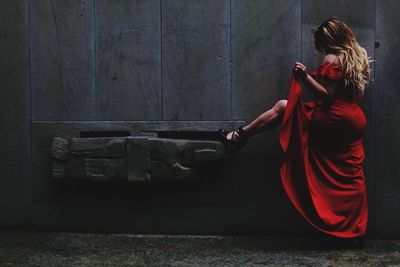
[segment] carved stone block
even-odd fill
[[[126,138],[117,137],[109,138],[104,137],[102,138],[72,138],[71,143],[70,150],[73,155],[80,156],[94,157],[107,158],[111,158],[126,157]]]
[[[55,137],[53,141],[52,149],[51,151],[53,158],[61,160],[67,160],[69,149],[69,142],[63,138]]]
[[[58,137],[54,137],[51,149],[51,154],[53,161],[53,167],[52,174],[55,179],[62,178],[89,179],[96,181],[108,181],[125,180],[131,182],[158,180],[191,179],[195,173],[195,168],[197,164],[221,159],[227,156],[224,145],[217,141],[161,138],[149,136],[130,136],[126,137],[73,138],[69,140]]]

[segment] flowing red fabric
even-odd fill
[[[307,102],[303,102],[301,84],[293,73],[286,111],[280,128],[279,137],[281,146],[283,150],[283,159],[280,171],[282,183],[289,198],[295,207],[306,220],[322,232],[338,237],[349,238],[365,235],[366,231],[368,213],[363,163],[365,156],[363,146],[363,138],[366,127],[366,118],[364,113],[357,103],[349,96],[343,85],[338,88],[333,100],[328,103],[320,100]],[[321,78],[343,81],[343,74],[338,66],[330,62],[321,66],[312,72],[312,76],[317,80]]]

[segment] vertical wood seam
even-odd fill
[[[94,89],[93,87],[94,93],[94,120],[96,120],[98,119],[97,104],[97,97],[96,93],[97,85],[97,65],[96,60],[97,54],[97,50],[96,45],[97,47],[96,30],[96,0],[93,0],[93,60],[94,76],[93,83]]]
[[[159,6],[160,12],[160,110],[160,119],[161,121],[164,120],[164,115],[163,108],[164,110],[163,101],[163,93],[164,89],[163,84],[163,29],[162,25],[163,27],[162,21],[163,23],[162,12],[163,12],[162,5],[162,0],[160,0],[160,8]]]
[[[376,136],[376,129],[375,124],[376,112],[375,91],[377,87],[377,83],[376,60],[376,50],[375,46],[376,34],[376,29],[377,7],[377,0],[374,0],[374,19],[373,24],[374,22],[373,31],[374,36],[373,43],[373,56],[374,62],[373,66],[374,84],[372,90],[372,121],[373,119],[372,128],[372,138],[371,142],[372,152],[373,168],[371,173],[372,177],[373,193],[372,191],[373,199],[373,217],[372,228],[373,232],[376,232],[376,159],[375,151],[376,144],[375,140]]]
[[[232,108],[232,63],[233,65],[231,53],[232,41],[232,25],[231,21],[232,11],[232,0],[229,0],[229,62],[228,60],[229,68],[229,84],[230,94],[229,92],[230,97],[229,114],[230,118],[228,119],[232,120],[233,119]]]
[[[301,0],[300,3],[300,29],[301,27],[300,32],[300,54],[301,62],[303,62],[303,0]]]
[[[28,102],[29,106],[27,110],[29,113],[29,120],[26,122],[29,126],[28,135],[29,133],[29,153],[28,151],[29,157],[28,177],[30,184],[30,205],[31,207],[29,211],[29,220],[28,224],[31,225],[33,218],[33,210],[32,206],[33,200],[33,179],[32,156],[32,127],[33,117],[32,112],[33,114],[32,103],[32,57],[31,34],[31,0],[29,0],[28,3],[28,40],[29,46],[28,51],[29,63],[29,83],[28,87],[29,93],[29,100]]]

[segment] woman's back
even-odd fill
[[[333,83],[335,91],[329,101],[321,101],[317,103],[312,119],[310,133],[310,139],[317,147],[337,148],[335,149],[346,148],[351,143],[362,138],[366,129],[366,117],[354,95],[354,90],[345,86],[342,69],[338,57],[334,55],[328,54],[325,58],[322,64],[312,72],[312,76],[323,84],[330,84],[330,88]]]
[[[338,99],[352,103],[356,103],[361,106],[364,94],[362,90],[354,89],[349,86],[345,87],[344,74],[341,66],[340,59],[337,55],[331,54],[327,54],[324,58],[322,64],[311,72],[311,76],[323,85],[332,84],[333,80],[334,82],[335,92],[333,92],[333,100]],[[332,86],[327,86],[328,89],[333,87]]]

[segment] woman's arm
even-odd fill
[[[322,83],[319,82],[307,73],[307,69],[302,63],[296,62],[295,64],[294,71],[295,69],[297,75],[301,78],[306,85],[316,97],[321,98],[325,100],[328,100],[335,95],[336,89],[338,85],[338,81],[325,78],[322,78]]]
[[[335,95],[336,89],[338,85],[338,81],[329,79],[323,79],[322,83],[320,83],[313,78],[313,77],[308,74],[303,78],[304,82],[314,95],[325,100],[327,100],[331,98]]]

